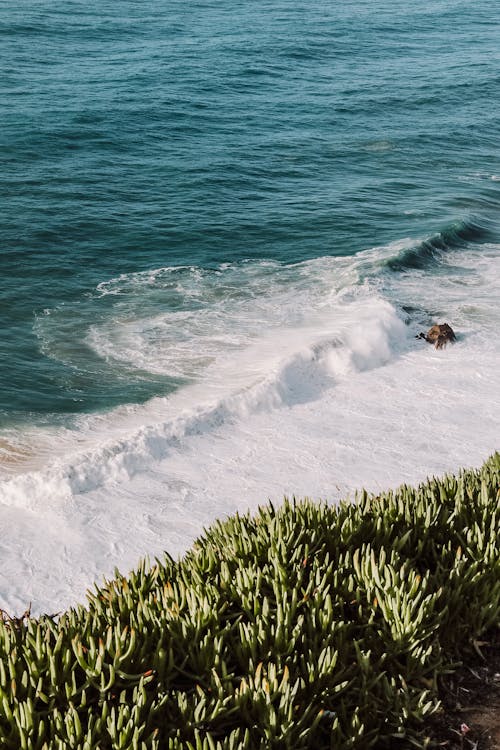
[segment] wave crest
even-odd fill
[[[440,262],[446,252],[459,249],[470,245],[486,242],[490,237],[491,233],[486,223],[475,219],[470,219],[465,221],[456,222],[414,246],[402,250],[395,256],[388,258],[385,262],[385,266],[394,272],[403,272],[418,269],[425,270]]]

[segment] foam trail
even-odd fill
[[[220,425],[248,418],[252,415],[319,399],[324,392],[348,377],[388,362],[407,337],[405,327],[392,305],[379,299],[367,299],[355,305],[356,318],[348,324],[346,320],[337,323],[338,330],[333,337],[325,338],[317,328],[293,330],[286,347],[281,342],[281,356],[276,357],[277,332],[242,352],[236,363],[224,358],[213,371],[205,384],[186,388],[163,403],[159,399],[149,406],[176,416],[151,424],[143,424],[131,432],[129,418],[124,419],[120,435],[84,452],[73,444],[69,455],[55,461],[45,470],[16,476],[3,482],[0,503],[33,509],[95,490],[111,482],[127,481],[138,473],[148,471],[154,463],[163,460],[179,441],[194,435],[207,434]],[[94,445],[116,420],[116,415],[109,415],[109,425],[90,425],[90,435],[85,439],[78,435],[78,441]],[[144,421],[145,409],[136,412],[135,418]],[[222,389],[224,396],[210,398],[211,394],[218,394]],[[303,346],[294,352],[301,337]],[[247,374],[242,385],[241,370]]]

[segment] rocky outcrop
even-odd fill
[[[446,323],[433,325],[426,333],[422,332],[416,338],[423,338],[428,342],[434,344],[436,349],[441,349],[451,342],[452,343],[456,341],[456,337],[454,332],[450,325]]]

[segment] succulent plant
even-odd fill
[[[307,501],[285,500],[280,507],[263,506],[256,515],[238,515],[213,525],[181,560],[144,561],[126,577],[119,573],[89,593],[86,604],[58,616],[0,618],[0,748],[35,750],[173,749],[178,750],[253,750],[259,748],[363,748],[387,746],[403,738],[419,747],[424,719],[438,707],[437,679],[473,648],[475,639],[500,624],[500,454],[495,455],[481,468],[375,496],[362,491],[354,501],[335,506]]]

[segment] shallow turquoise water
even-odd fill
[[[0,272],[0,418],[3,426],[69,421],[72,414],[101,411],[122,403],[142,402],[203,377],[203,364],[163,357],[164,347],[196,348],[200,328],[185,330],[182,314],[193,310],[234,316],[233,346],[243,346],[248,334],[248,306],[240,320],[233,300],[248,293],[261,300],[275,293],[276,281],[266,261],[274,261],[283,286],[296,283],[295,264],[314,258],[346,256],[409,238],[399,257],[371,270],[371,274],[440,273],[439,257],[449,249],[481,250],[485,242],[498,242],[500,54],[499,12],[491,3],[436,0],[411,5],[399,2],[295,3],[255,0],[240,4],[217,2],[44,2],[3,0],[0,24],[0,51],[3,73],[1,138],[4,164],[0,177],[2,204]],[[151,322],[134,330],[122,355],[112,333],[139,320]],[[264,304],[251,334],[271,324]],[[413,307],[395,295],[391,303]],[[214,359],[214,347],[202,355]]]

